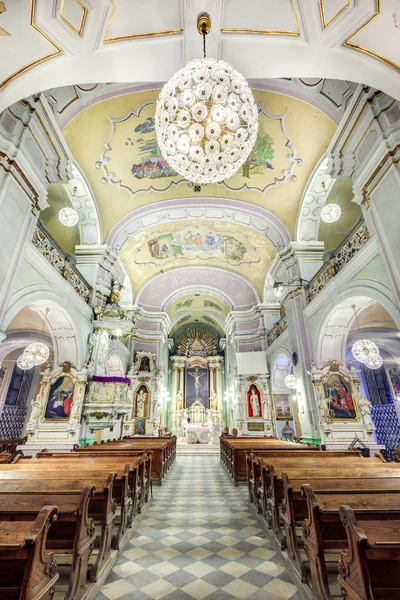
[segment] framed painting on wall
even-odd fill
[[[142,418],[142,419],[135,418],[134,429],[134,435],[145,435],[146,433],[146,419]]]
[[[290,396],[287,394],[275,394],[274,397],[275,416],[277,420],[284,420],[293,418],[292,413],[292,409],[290,400]]]
[[[70,416],[74,393],[75,386],[74,383],[70,377],[66,375],[62,375],[51,385],[48,396],[45,408],[44,417],[45,420],[60,420],[58,421],[68,420]]]
[[[356,406],[353,399],[351,384],[345,380],[339,373],[331,373],[323,385],[325,398],[329,403],[329,407],[333,412],[333,420],[353,420],[357,418]]]

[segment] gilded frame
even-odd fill
[[[275,394],[273,395],[274,401],[274,407],[275,419],[278,420],[293,420],[293,409],[291,401],[291,397],[290,394]],[[277,399],[282,397],[286,399],[287,399],[289,410],[289,415],[278,416]]]

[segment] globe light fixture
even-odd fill
[[[340,218],[341,214],[341,209],[339,205],[332,203],[330,203],[325,205],[322,209],[321,214],[321,218],[324,222],[328,223],[332,223],[336,221]]]
[[[63,207],[59,212],[58,217],[60,222],[64,225],[68,227],[72,227],[76,225],[78,223],[79,217],[77,212],[72,208],[68,207]]]
[[[364,363],[368,368],[373,369],[377,369],[381,367],[383,363],[383,358],[378,354],[370,358]]]
[[[35,365],[34,361],[31,355],[27,354],[24,350],[24,353],[19,356],[17,360],[17,366],[22,370],[28,370],[34,367]]]
[[[32,358],[34,365],[38,365],[42,364],[48,360],[49,354],[49,349],[44,343],[40,342],[35,342],[28,345],[25,350],[25,354]]]
[[[239,168],[248,158],[257,138],[258,126],[258,109],[246,79],[225,61],[206,58],[205,39],[211,28],[209,15],[202,14],[198,20],[198,30],[203,37],[204,57],[190,62],[173,76],[162,88],[157,103],[155,121],[157,143],[163,157],[174,170],[191,182],[199,184],[218,183],[234,175]]]
[[[375,343],[370,340],[366,339],[362,339],[355,342],[352,347],[352,353],[355,359],[361,362],[366,363],[370,359],[375,356],[379,355],[379,350]]]
[[[284,382],[285,386],[290,389],[295,389],[296,387],[296,380],[294,375],[292,374],[290,374],[285,377]]]

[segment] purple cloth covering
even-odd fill
[[[97,376],[93,376],[91,381],[98,382],[112,382],[125,383],[130,384],[131,382],[132,381],[128,378],[122,377],[115,377]]]

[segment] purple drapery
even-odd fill
[[[122,377],[115,377],[97,376],[93,376],[92,379],[93,382],[110,382],[125,383],[130,384],[131,382],[132,381],[128,378]]]

